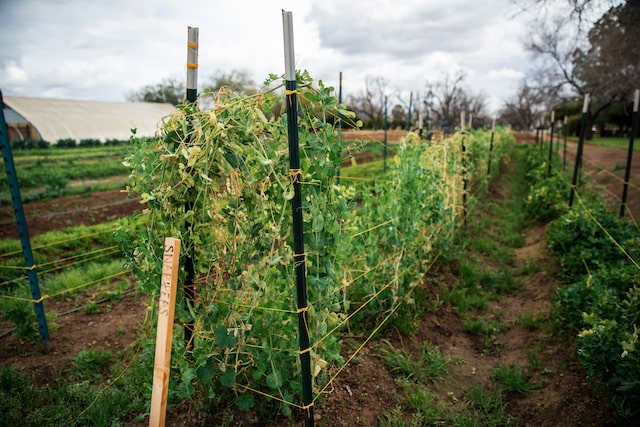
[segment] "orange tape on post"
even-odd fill
[[[158,320],[151,403],[149,425],[151,427],[164,427],[165,423],[168,394],[168,388],[170,372],[171,348],[177,288],[177,283],[179,267],[180,246],[181,240],[173,238],[165,238],[160,294],[158,301]]]

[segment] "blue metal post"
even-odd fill
[[[0,115],[0,142],[11,194],[13,206],[17,224],[26,267],[37,321],[39,330],[43,345],[46,347],[50,340],[37,274],[24,212],[19,188],[15,166],[9,141],[7,125],[4,116],[4,111]],[[0,107],[4,108],[2,94],[0,91]]]

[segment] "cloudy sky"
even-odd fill
[[[528,29],[523,19],[514,18],[514,9],[510,0],[241,0],[195,0],[184,2],[165,0],[0,0],[0,88],[5,95],[113,101],[124,101],[128,93],[167,78],[184,79],[186,74],[186,43],[188,26],[199,27],[199,82],[208,81],[218,70],[247,69],[256,82],[262,82],[271,73],[284,74],[281,9],[293,11],[296,63],[297,69],[307,69],[315,79],[321,79],[327,84],[337,86],[339,72],[343,71],[343,92],[345,96],[362,90],[366,75],[385,78],[390,89],[405,96],[411,90],[425,92],[425,82],[441,79],[448,73],[465,72],[467,88],[487,94],[489,109],[496,110],[504,98],[511,95],[529,68],[529,58],[521,45]]]

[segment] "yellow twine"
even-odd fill
[[[346,367],[362,350],[374,336],[376,336],[379,331],[395,313],[417,286],[412,288],[401,298],[399,302],[380,323],[346,361],[329,380],[325,385],[318,393],[314,399],[314,401],[322,395],[326,389],[330,386]],[[430,271],[437,260],[439,256],[437,255],[430,264],[426,272]],[[410,268],[406,268],[402,274],[405,274]],[[328,334],[322,339],[325,339]]]
[[[193,42],[189,41],[187,44],[188,49],[189,48],[196,49],[198,48],[198,42]]]
[[[355,180],[371,182],[393,183],[396,181],[390,180],[385,180],[373,178],[357,177],[355,177],[343,176],[341,174],[340,179],[343,180]],[[337,174],[336,176],[335,174],[334,178],[338,178]]]
[[[629,254],[602,225],[595,217],[587,208],[584,204],[581,198],[577,192],[575,192],[578,201],[582,207],[585,211],[590,217],[608,237],[623,253],[634,265],[640,271],[640,266]]]
[[[299,93],[298,91],[294,89],[295,90],[285,90],[284,94],[288,96],[291,95],[297,94]]]
[[[301,174],[301,169],[290,169],[288,174],[290,178],[292,184],[296,183],[301,181],[301,177],[302,173]]]
[[[198,68],[198,64],[196,63],[188,63],[186,64],[187,68],[193,68],[191,69]]]
[[[19,301],[23,301],[31,303],[39,303],[50,297],[48,295],[44,295],[39,298],[38,300],[34,300],[31,298],[25,298],[6,295],[0,295],[0,299],[6,299]]]
[[[0,265],[0,268],[6,269],[19,270],[26,270],[32,268],[30,267],[18,266],[14,266]]]
[[[277,396],[271,395],[261,391],[242,384],[236,384],[235,387],[240,387],[244,389],[263,396],[280,402],[291,406],[300,409],[304,409],[306,408],[302,406],[292,402],[287,401]]]
[[[233,306],[237,307],[248,308],[254,310],[260,310],[278,312],[290,314],[295,314],[298,312],[291,310],[289,310],[274,308],[259,306],[254,307],[250,305],[246,304],[236,304]],[[213,302],[225,304],[230,306],[232,303],[225,301],[221,300],[213,299]]]
[[[101,231],[78,237],[75,237],[64,240],[53,242],[48,244],[44,244],[32,247],[33,251],[40,249],[52,247],[60,244],[77,241],[88,238],[108,233],[113,233],[113,230],[107,230],[105,231]],[[0,258],[3,258],[11,256],[22,253],[22,250],[11,252],[0,255]]]
[[[98,399],[107,389],[111,387],[118,382],[132,365],[139,355],[142,349],[142,344],[146,340],[140,340],[136,352],[133,356],[131,360],[120,374],[116,377],[98,393],[92,402],[77,416],[76,421],[90,409],[96,403]]]
[[[128,274],[132,271],[126,270],[121,272],[117,273],[89,282],[70,288],[64,290],[50,295],[44,295],[40,298],[36,300],[27,298],[16,297],[4,295],[0,295],[0,298],[31,302],[32,303],[39,303],[44,301],[44,300],[68,293],[84,287],[88,287],[97,283],[115,278],[124,275]]]
[[[40,268],[54,264],[60,263],[76,259],[82,257],[97,254],[108,251],[113,251],[105,255],[104,254],[97,257],[88,257],[70,265],[74,265],[78,263],[95,259],[100,257],[110,255],[117,252],[113,249],[117,249],[117,244],[112,246],[103,248],[73,256],[51,261],[38,265],[39,269]],[[53,271],[54,270],[50,270],[46,272]]]
[[[398,219],[398,217],[391,219],[370,228],[357,233],[349,237],[353,238],[356,237],[368,232],[384,226]]]

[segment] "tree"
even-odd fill
[[[400,104],[395,104],[391,111],[389,124],[391,128],[402,128],[402,129],[406,128],[407,118],[408,120],[407,111],[404,106]]]
[[[582,99],[586,93],[591,93],[591,102],[587,117],[587,138],[591,138],[591,127],[600,114],[612,105],[620,102],[631,94],[631,88],[624,85],[625,78],[638,73],[637,30],[633,25],[638,21],[637,0],[630,0],[623,2],[612,0],[570,0],[566,4],[570,8],[562,10],[551,20],[544,22],[536,21],[526,46],[545,67],[547,78],[565,98]],[[592,24],[586,17],[593,14],[603,5],[615,5]],[[536,6],[549,6],[548,0],[529,0]],[[622,57],[619,48],[624,49],[630,54]],[[591,28],[585,33],[587,27]]]
[[[356,95],[352,95],[348,96],[347,101],[353,111],[356,113],[357,117],[363,121],[365,126],[374,129],[380,129],[383,125],[384,117],[384,99],[387,92],[387,83],[385,79],[381,77],[366,76],[365,81],[365,88]]]
[[[464,73],[460,72],[453,75],[447,74],[441,80],[434,82],[427,82],[427,98],[431,101],[426,104],[430,107],[432,112],[431,117],[438,125],[446,131],[450,131],[454,128],[460,125],[461,112],[465,112],[467,119],[471,113],[475,119],[486,120],[486,106],[483,94],[473,94],[465,87],[463,83],[466,77]]]
[[[501,122],[507,123],[517,130],[530,130],[543,121],[546,113],[553,108],[561,100],[558,96],[558,87],[547,80],[547,76],[543,73],[538,72],[531,75],[533,76],[522,81],[516,93],[510,98],[505,101],[499,113],[499,118]]]
[[[597,95],[597,99],[610,104],[626,101],[634,89],[640,87],[640,2],[636,0],[630,0],[624,4],[612,8],[598,20],[588,34],[589,48],[585,51],[578,49],[574,55],[575,76],[582,83],[584,91]]]
[[[210,77],[210,83],[206,84],[205,87],[215,94],[224,88],[231,92],[238,93],[251,94],[257,92],[257,86],[254,80],[252,79],[249,71],[245,69],[232,69],[231,71],[227,72],[220,70]]]
[[[155,85],[148,85],[137,91],[131,92],[126,96],[127,101],[132,102],[143,102],[166,103],[177,105],[184,102],[186,92],[185,85],[176,79],[170,79],[168,78]]]

